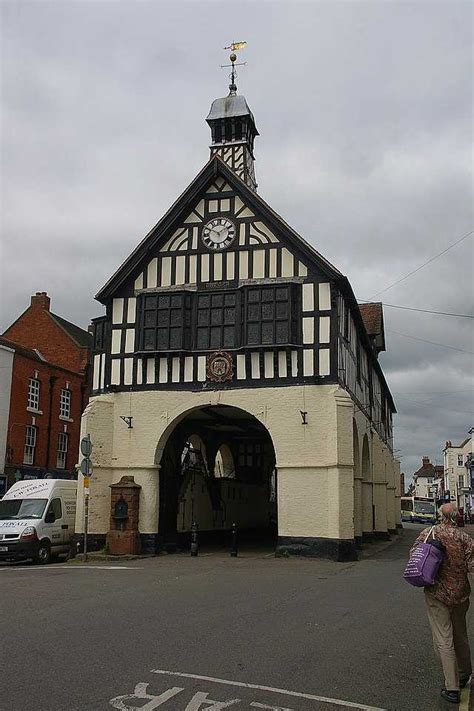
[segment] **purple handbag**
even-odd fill
[[[444,550],[439,541],[434,540],[428,541],[431,534],[434,538],[434,527],[431,528],[426,537],[424,542],[419,543],[411,555],[404,572],[404,578],[410,584],[416,587],[423,587],[433,585],[444,557]]]

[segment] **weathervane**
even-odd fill
[[[230,76],[231,84],[229,85],[230,95],[235,95],[237,91],[237,87],[235,82],[237,75],[235,68],[235,66],[239,66],[246,65],[246,62],[236,63],[237,55],[234,53],[237,51],[245,48],[247,43],[244,40],[239,42],[234,42],[229,45],[223,49],[230,49],[231,53],[229,57],[231,64],[227,65],[219,65],[223,68],[231,67],[232,69]]]

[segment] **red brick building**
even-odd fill
[[[31,298],[31,305],[5,332],[0,339],[0,345],[14,352],[11,372],[4,472],[9,487],[15,480],[27,478],[42,478],[46,476],[69,478],[76,476],[75,467],[78,455],[81,415],[88,398],[89,350],[91,337],[89,333],[50,311],[50,300],[46,292],[39,292]]]

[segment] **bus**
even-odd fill
[[[401,497],[401,513],[402,521],[425,523],[437,523],[437,513],[435,500],[431,499],[418,497]]]

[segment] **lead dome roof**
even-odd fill
[[[231,95],[225,97],[216,99],[212,102],[209,114],[206,119],[206,121],[210,121],[222,119],[249,116],[255,127],[255,119],[243,95]]]

